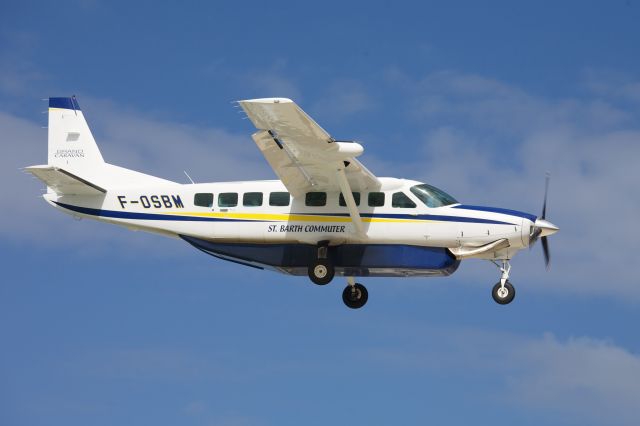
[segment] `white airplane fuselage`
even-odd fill
[[[103,195],[93,196],[45,194],[45,198],[54,206],[73,216],[94,219],[136,229],[182,238],[209,253],[245,264],[304,275],[307,270],[297,265],[264,263],[244,253],[232,255],[221,250],[207,250],[204,246],[210,242],[214,248],[222,244],[249,244],[267,249],[272,245],[307,245],[312,248],[319,241],[327,241],[330,246],[358,245],[363,246],[389,245],[397,247],[424,247],[442,249],[440,264],[415,264],[398,265],[398,271],[391,271],[393,265],[372,265],[362,264],[340,265],[370,276],[423,275],[447,275],[456,270],[458,263],[454,257],[445,253],[445,249],[460,247],[480,247],[498,240],[507,240],[504,249],[467,256],[489,259],[510,258],[519,250],[528,246],[531,229],[535,221],[535,216],[520,212],[501,209],[489,209],[459,204],[434,208],[426,207],[409,189],[421,182],[391,178],[380,178],[383,186],[376,192],[385,194],[383,205],[374,207],[368,205],[368,193],[361,193],[359,209],[365,231],[364,235],[358,233],[346,207],[339,204],[340,192],[327,192],[325,206],[307,206],[304,198],[291,198],[287,206],[270,206],[269,194],[288,191],[279,180],[191,184],[173,184],[132,188],[114,189]],[[416,205],[412,208],[392,207],[392,196],[401,191]],[[260,205],[245,206],[243,201],[245,193],[262,193]],[[195,205],[196,194],[212,194],[210,207]],[[237,203],[221,203],[220,194],[237,194]],[[348,275],[349,270],[339,269],[339,274]],[[442,261],[449,255],[451,262]]]

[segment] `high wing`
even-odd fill
[[[265,98],[239,101],[240,105],[258,130],[252,137],[275,172],[293,196],[298,197],[309,191],[353,191],[374,190],[380,187],[378,179],[363,165],[356,159],[364,150],[360,144],[354,142],[336,141],[297,105],[292,100],[283,98]]]

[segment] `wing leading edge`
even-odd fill
[[[356,159],[364,150],[360,143],[336,141],[297,105],[289,99],[281,98],[266,98],[240,101],[240,105],[246,113],[248,117],[259,131],[251,136],[277,175],[293,196],[298,197],[309,191],[339,191],[345,188],[345,178],[351,191],[373,190],[381,187],[378,179],[363,165]]]

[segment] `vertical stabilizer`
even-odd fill
[[[59,167],[76,172],[83,172],[104,164],[103,158],[90,130],[77,101],[75,97],[55,97],[49,98],[48,121],[48,165]]]

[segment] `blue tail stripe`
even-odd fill
[[[77,99],[74,97],[50,97],[49,100],[49,108],[55,108],[75,110],[79,111],[80,109]]]

